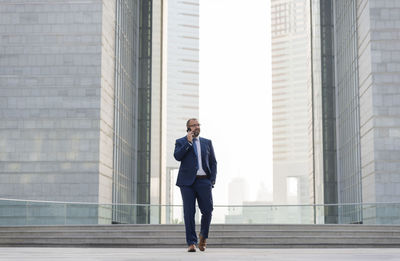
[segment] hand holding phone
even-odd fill
[[[187,130],[187,139],[189,142],[193,142],[193,135],[194,137],[193,130],[192,132],[190,127],[188,127]]]

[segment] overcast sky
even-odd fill
[[[265,187],[265,196],[272,193],[272,121],[271,110],[270,17],[270,5],[268,0],[200,0],[200,110],[201,136],[212,139],[218,163],[217,183],[214,192],[214,204],[228,204],[228,185],[233,178],[240,177],[246,179],[248,195],[247,200],[256,200],[262,183]]]

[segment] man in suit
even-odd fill
[[[213,208],[212,191],[216,180],[217,168],[217,164],[211,140],[199,137],[200,131],[200,125],[197,119],[193,118],[188,120],[186,124],[187,130],[187,135],[181,138],[176,140],[174,155],[175,159],[181,162],[178,174],[176,185],[180,187],[183,201],[184,218],[186,234],[186,240],[188,247],[188,252],[196,252],[197,238],[195,230],[195,204],[196,198],[202,215],[201,220],[201,227],[199,237],[199,242],[198,246],[201,251],[205,251]]]

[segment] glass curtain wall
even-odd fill
[[[333,22],[332,12],[333,4],[331,0],[312,0],[311,3],[312,16],[311,14],[312,48],[312,58],[313,56],[312,74],[313,130],[313,152],[314,160],[313,164],[314,174],[314,199],[316,204],[333,204],[337,203],[337,180],[336,163],[335,102],[335,82],[334,77],[335,73],[334,69]],[[324,223],[337,223],[337,217],[338,213],[336,208],[326,208],[323,213],[316,213],[316,217],[324,217]],[[317,223],[322,221],[317,219]]]
[[[321,87],[322,109],[322,121],[323,168],[324,204],[333,204],[337,203],[337,182],[336,159],[336,142],[335,138],[336,134],[335,126],[336,122],[335,115],[335,81],[334,77],[335,73],[334,66],[334,48],[333,37],[334,31],[333,24],[332,9],[333,1],[329,0],[321,0],[320,5],[321,15],[320,13],[321,35]],[[329,208],[325,214],[325,223],[337,223],[337,209]]]
[[[361,175],[359,102],[358,83],[358,67],[357,48],[356,1],[352,0],[335,1],[327,0],[311,0],[312,16],[312,56],[313,62],[312,66],[313,140],[313,166],[314,198],[316,204],[361,203]],[[348,204],[337,208],[325,209],[323,216],[317,213],[316,217],[324,217],[324,223],[362,223],[361,209],[354,204]]]
[[[124,204],[133,204],[137,203],[136,193],[137,173],[136,164],[137,154],[137,137],[138,87],[139,81],[138,77],[139,29],[139,0],[116,0],[116,12],[115,67],[114,116],[114,152],[113,199],[113,203]],[[131,208],[121,205],[113,205],[112,218],[113,223],[133,223],[134,216],[131,212]]]
[[[139,46],[139,64],[138,113],[138,151],[137,174],[137,190],[136,195],[138,204],[150,204],[150,152],[151,143],[150,139],[151,131],[151,85],[152,87],[151,75],[152,61],[151,63],[152,53],[152,0],[140,0],[140,22],[139,37],[140,41]],[[136,211],[136,223],[150,223],[150,209],[147,207],[138,207]]]
[[[338,184],[338,195],[340,203],[361,203],[361,172],[360,139],[360,124],[358,76],[357,25],[357,4],[355,0],[343,0],[339,1],[334,1],[335,44],[336,97],[337,132]],[[339,223],[358,223],[362,222],[362,210],[351,205],[339,209]]]
[[[152,28],[151,24],[152,18],[152,0],[116,0],[116,39],[115,51],[116,55],[115,76],[114,117],[114,152],[113,199],[113,212],[112,219],[113,223],[149,223],[149,208],[137,206],[133,207],[117,204],[150,204],[150,134],[151,112],[151,56]]]

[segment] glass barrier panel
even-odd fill
[[[47,225],[73,225],[96,224],[184,224],[183,209],[182,205],[156,205],[134,204],[107,204],[60,202],[34,201],[22,200],[0,199],[0,226]],[[215,205],[212,215],[212,224],[400,224],[400,203],[367,203],[363,204],[337,204],[315,205]],[[197,225],[200,223],[201,215],[200,211],[197,207],[195,217]]]

